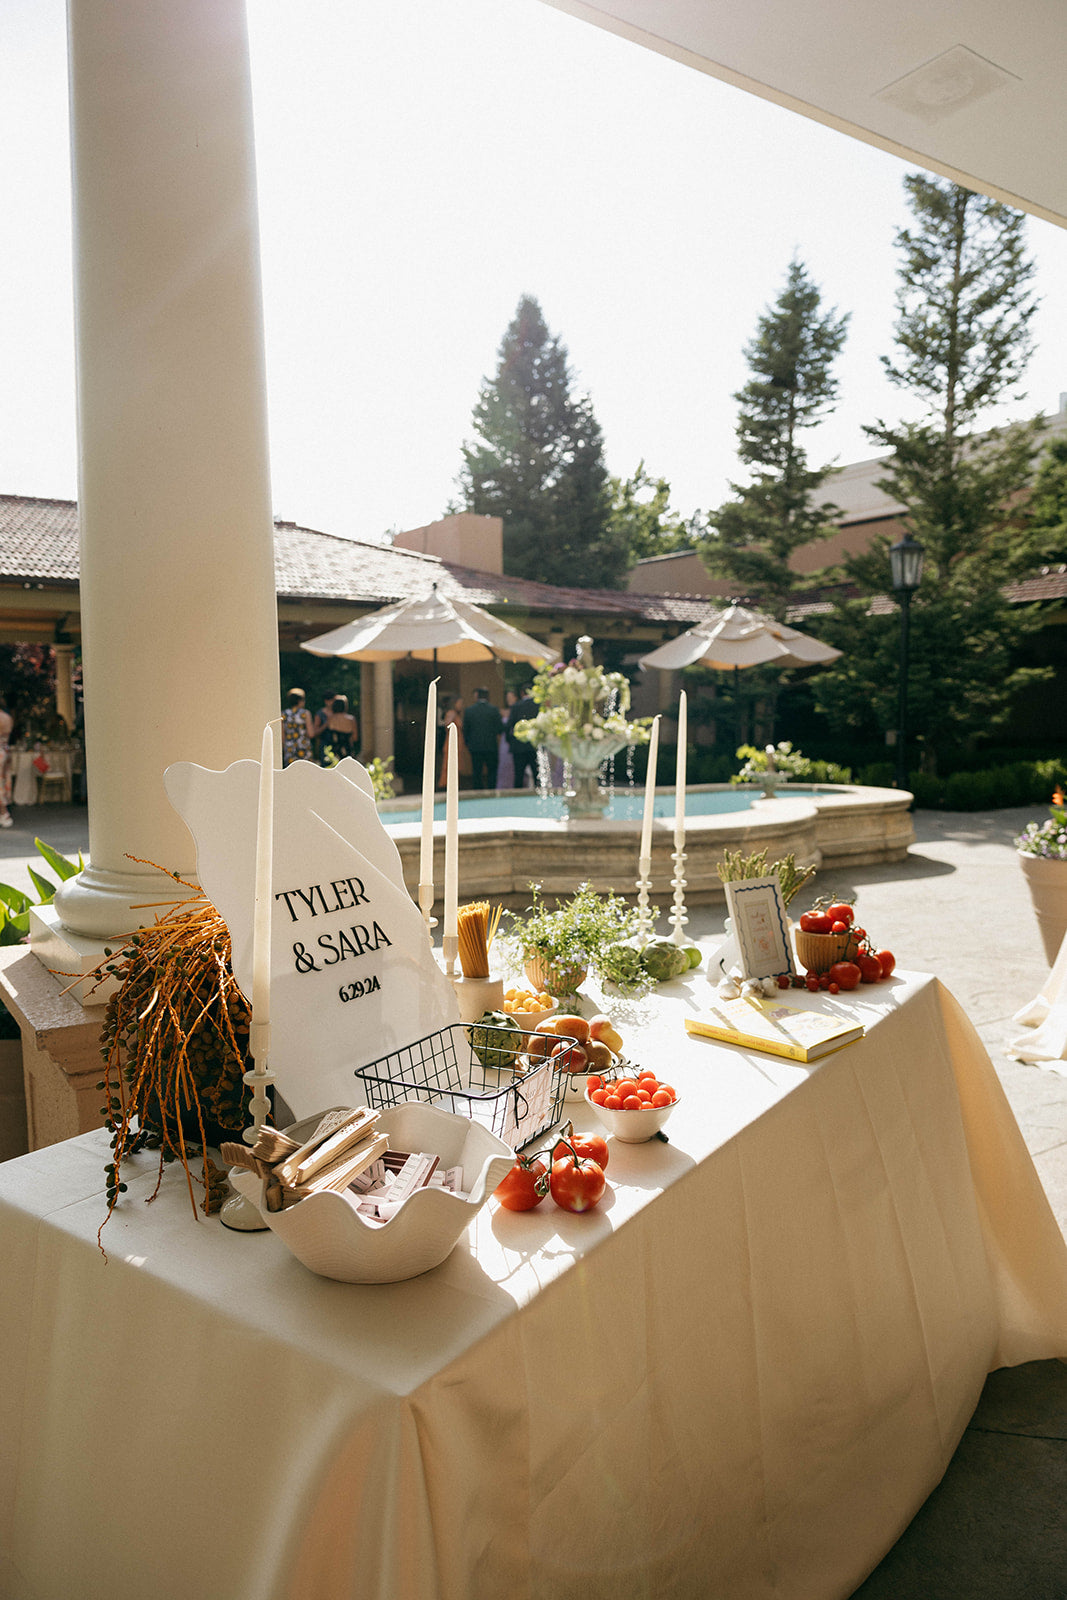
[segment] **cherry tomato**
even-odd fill
[[[609,1095],[604,1103],[607,1109],[616,1110],[622,1109],[622,1099],[616,1094]]]
[[[862,942],[866,937],[866,931],[864,928],[857,926],[853,926],[851,931],[854,938],[857,940]]]
[[[856,988],[861,981],[862,973],[860,967],[852,961],[842,961],[834,964],[830,969],[829,975],[832,983],[836,983],[840,990],[851,990]]]
[[[651,1101],[652,1108],[660,1108],[672,1104],[672,1098],[665,1090],[659,1089],[653,1095]]]
[[[493,1192],[502,1207],[514,1211],[523,1211],[532,1209],[541,1203],[550,1188],[545,1163],[538,1159],[519,1155],[515,1164]]]
[[[831,928],[831,933],[838,935],[843,934],[848,932],[848,923],[838,919],[833,922]]]
[[[565,1159],[568,1155],[568,1144],[580,1158],[595,1162],[602,1170],[606,1170],[609,1158],[607,1139],[596,1133],[574,1133],[569,1138],[559,1141],[552,1152],[552,1159],[554,1163]]]
[[[603,1171],[595,1161],[578,1159],[568,1153],[565,1158],[554,1162],[550,1174],[550,1192],[555,1203],[565,1210],[575,1213],[581,1213],[594,1207],[605,1192],[606,1182]]]
[[[849,925],[854,921],[854,911],[852,905],[846,902],[836,902],[828,907],[826,914],[834,921],[841,921]]]
[[[805,980],[806,986],[809,992],[815,993],[819,991],[820,984],[818,974],[812,973],[808,973]]]
[[[670,1103],[674,1103],[677,1098],[676,1090],[668,1084],[661,1084],[659,1092],[667,1094],[670,1098]]]
[[[839,986],[837,982],[833,981],[829,981],[827,985],[828,993],[835,994],[839,993]]]
[[[871,983],[879,981],[883,975],[881,965],[876,957],[866,952],[860,952],[856,959],[856,963],[860,968],[863,983]]]
[[[777,977],[777,985],[780,990],[789,989],[792,981],[789,974],[784,974]]]
[[[891,975],[895,968],[895,957],[891,951],[887,950],[877,952],[876,958],[881,966],[883,978],[887,978]]]

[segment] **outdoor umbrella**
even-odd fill
[[[736,687],[737,674],[742,668],[770,664],[785,668],[830,662],[843,653],[764,614],[731,603],[727,609],[714,612],[691,629],[640,659],[641,667],[655,666],[663,670],[676,670],[698,663],[722,670],[734,669],[737,736],[740,741],[740,699]]]
[[[664,670],[676,670],[699,663],[721,669],[737,669],[766,664],[775,664],[784,667],[826,663],[839,657],[842,652],[765,615],[734,604],[724,610],[715,612],[686,632],[641,658],[641,667],[654,666]]]
[[[301,644],[301,648],[313,654],[372,662],[387,662],[409,657],[423,661],[460,663],[494,659],[532,662],[557,659],[558,652],[472,603],[447,598],[434,584],[428,597],[395,603]]]

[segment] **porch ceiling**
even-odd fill
[[[747,6],[730,0],[549,0],[545,2],[746,90],[1062,226],[1067,226],[1067,169],[1059,136],[1064,83],[1067,79],[1067,9],[1062,0],[828,0],[755,0]]]

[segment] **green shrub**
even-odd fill
[[[938,778],[917,772],[910,775],[909,786],[918,808],[963,811],[985,811],[1046,802],[1067,771],[1067,761],[1053,760],[1015,762],[984,769],[956,772],[945,778]],[[875,781],[867,775],[873,770],[867,767],[862,775],[865,782]]]

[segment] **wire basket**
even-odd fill
[[[475,1120],[517,1151],[560,1121],[567,1076],[553,1067],[549,1057],[531,1060],[520,1053],[523,1047],[514,1030],[480,1023],[475,1027],[454,1023],[354,1071],[365,1085],[369,1105],[380,1110],[409,1101],[423,1102]],[[559,1043],[574,1042],[560,1035]]]

